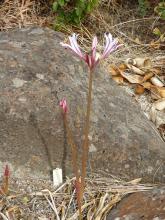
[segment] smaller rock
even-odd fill
[[[26,103],[27,99],[24,97],[20,97],[18,100],[23,103]]]
[[[97,150],[97,149],[94,144],[91,144],[89,147],[89,151],[90,153],[98,151]]]
[[[111,211],[107,217],[107,220],[138,220],[142,219],[147,220],[164,220],[165,218],[165,187],[161,187],[163,188],[156,188],[152,190],[144,192],[140,192],[134,193],[125,198]]]
[[[39,79],[43,80],[44,79],[44,75],[42,74],[36,74],[36,77]]]
[[[23,86],[23,85],[27,82],[18,78],[15,78],[12,80],[15,88],[19,88]]]

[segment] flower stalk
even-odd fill
[[[79,220],[82,220],[81,202],[81,179],[78,167],[77,161],[78,159],[77,148],[73,140],[73,136],[71,130],[69,126],[67,115],[68,109],[67,104],[65,99],[63,99],[62,101],[61,99],[60,105],[62,108],[62,112],[64,124],[64,126],[66,130],[67,137],[67,141],[71,148],[72,165],[73,171],[74,174],[76,178],[75,182],[75,186],[76,190],[77,200],[79,212]]]
[[[78,44],[77,39],[78,35],[74,33],[73,35],[69,37],[70,44],[65,43],[61,42],[60,44],[65,48],[70,50],[75,56],[79,57],[79,59],[84,61],[87,65],[89,70],[89,83],[88,87],[87,104],[86,116],[85,120],[84,133],[84,139],[82,148],[81,169],[81,174],[79,174],[77,148],[74,142],[72,134],[70,129],[68,125],[67,117],[67,113],[68,109],[67,106],[66,101],[64,98],[60,103],[61,108],[62,106],[63,112],[64,124],[67,132],[67,136],[68,142],[71,147],[72,155],[72,161],[74,174],[76,177],[76,182],[75,186],[77,195],[77,200],[79,212],[79,219],[82,220],[81,205],[82,204],[85,185],[86,170],[88,158],[89,148],[89,141],[90,121],[90,117],[92,101],[92,90],[93,76],[95,68],[101,60],[107,58],[109,55],[111,53],[118,49],[121,45],[118,44],[118,40],[117,39],[113,39],[111,34],[109,33],[105,33],[104,36],[106,41],[102,55],[98,54],[96,51],[97,43],[98,43],[96,35],[94,38],[93,37],[91,54],[86,53],[84,54],[81,50]]]
[[[87,100],[87,106],[86,119],[84,133],[84,137],[83,150],[82,159],[82,163],[81,172],[82,170],[81,177],[82,181],[81,182],[81,201],[83,196],[84,191],[85,183],[86,170],[88,158],[89,148],[89,138],[90,122],[90,117],[92,101],[92,91],[93,75],[93,71],[91,70],[89,70],[89,84]]]

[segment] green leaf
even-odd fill
[[[58,0],[58,4],[62,7],[64,6],[65,2],[65,0]]]
[[[90,13],[92,9],[91,8],[91,4],[88,4],[86,10],[87,13]]]
[[[59,3],[55,2],[53,4],[53,11],[56,12],[58,8],[58,4]]]
[[[79,24],[80,22],[80,21],[79,17],[74,17],[74,19],[73,19],[75,24]]]
[[[158,36],[161,36],[161,31],[156,27],[155,29],[154,27],[153,33]]]

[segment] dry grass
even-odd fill
[[[25,27],[31,25],[48,26],[51,24],[52,20],[52,14],[50,5],[47,3],[50,1],[38,0],[5,0],[1,2],[0,3],[0,31],[4,31],[18,27],[20,28]]]
[[[13,193],[11,189],[9,196],[2,196],[0,200],[0,214],[4,220],[19,219],[40,219],[45,220],[49,219],[66,220],[74,220],[78,219],[79,214],[77,210],[77,206],[75,192],[75,185],[74,187],[75,178],[71,179],[67,179],[65,183],[55,190],[54,190],[50,183],[45,184],[46,189],[37,191],[31,189],[38,189],[38,185],[34,187],[34,180],[30,182],[31,192],[27,192],[28,186],[29,188],[29,183],[24,180],[19,181],[19,191],[16,190],[16,185]],[[123,181],[111,176],[107,177],[101,177],[95,174],[86,180],[86,187],[84,195],[84,201],[82,207],[83,214],[86,220],[104,220],[111,209],[122,199],[127,195],[131,193],[136,192],[150,190],[155,186],[149,185],[140,184],[140,179],[138,179],[128,182]],[[43,182],[38,181],[37,184],[44,186]],[[24,191],[23,193],[20,191]]]

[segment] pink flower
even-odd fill
[[[60,102],[60,107],[63,109],[64,113],[67,113],[68,109],[67,107],[67,103],[65,98],[63,98]]]
[[[113,39],[111,34],[109,33],[105,33],[104,36],[106,40],[105,48],[104,49],[101,59],[107,58],[110,54],[111,53],[116,50],[122,45],[120,44],[118,44],[118,40],[117,39]]]
[[[98,52],[97,54],[96,49],[98,43],[96,35],[93,39],[91,54],[84,54],[81,50],[78,44],[77,39],[78,35],[77,35],[74,33],[73,35],[69,37],[70,44],[62,43],[63,42],[59,43],[66,48],[71,50],[73,53],[74,54],[80,58],[80,59],[85,61],[90,69],[92,70],[99,62],[102,59],[104,59],[108,57],[110,53],[111,53],[117,49],[117,48],[122,45],[118,45],[118,41],[117,39],[113,39],[111,34],[109,32],[108,34],[106,33],[104,34],[106,41],[104,50],[102,56],[98,56]]]

